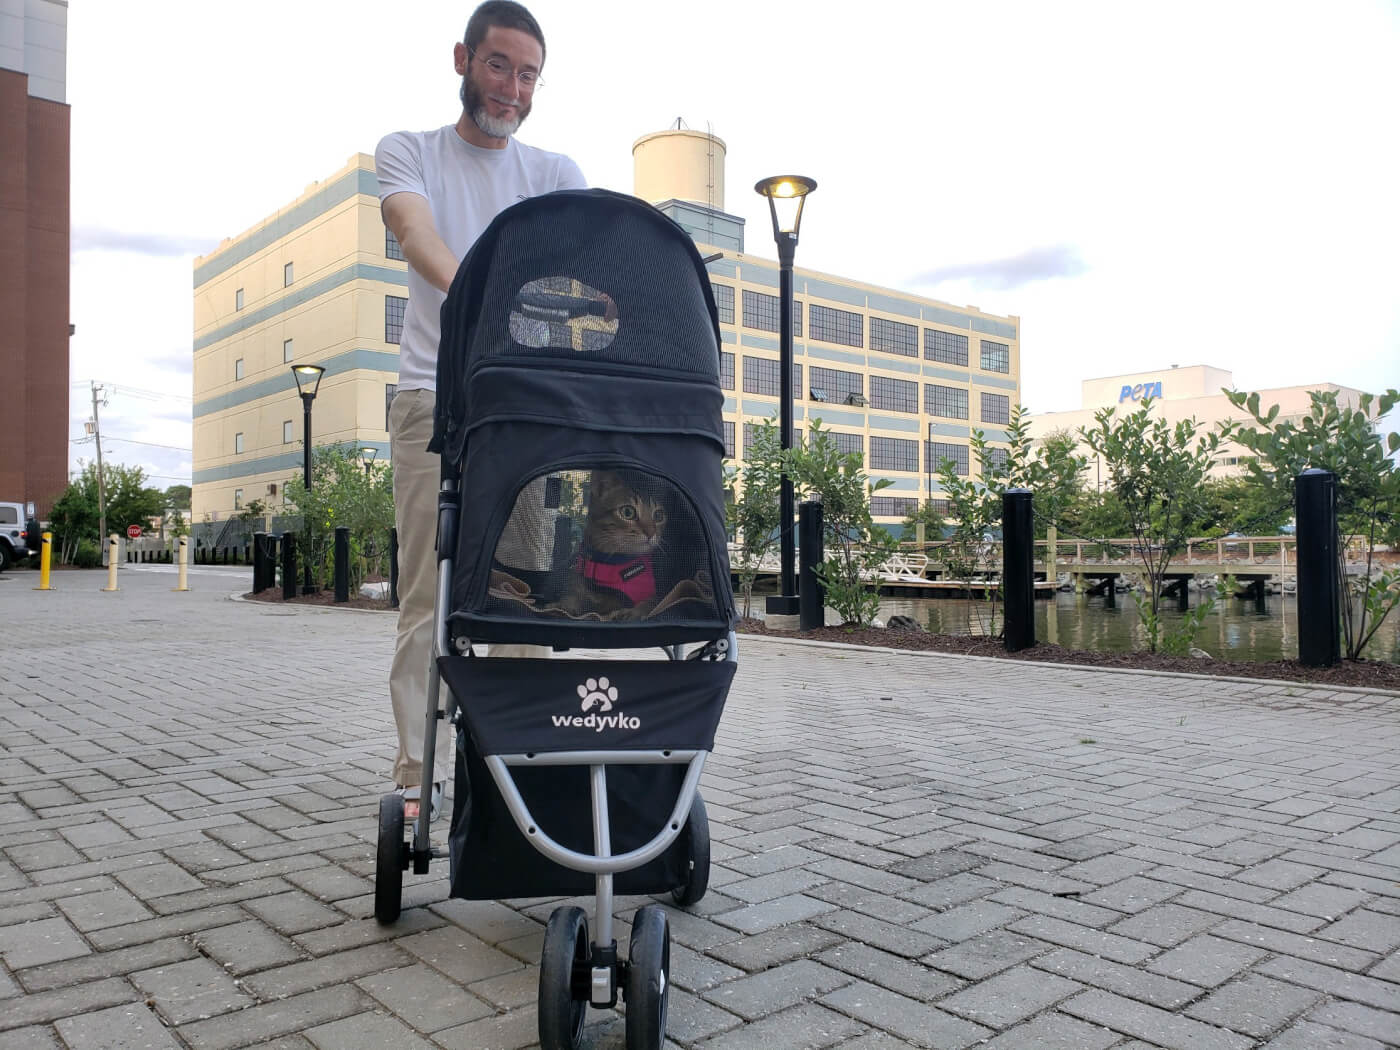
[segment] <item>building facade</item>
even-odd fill
[[[67,0],[0,0],[0,319],[0,500],[34,503],[38,514],[45,518],[67,485],[69,393],[70,110],[66,102]]]
[[[373,447],[387,459],[386,405],[396,379],[398,331],[406,302],[405,263],[381,220],[372,158],[362,154],[283,210],[195,263],[194,521],[224,521],[255,497],[277,508],[286,481],[301,467],[301,409],[289,365],[312,362],[328,368],[314,407],[313,445],[334,442]],[[798,267],[794,273],[794,424],[801,433],[818,417],[843,449],[862,452],[870,478],[891,480],[871,506],[877,520],[895,527],[923,498],[938,498],[937,470],[946,458],[971,475],[970,430],[980,427],[991,442],[1004,442],[1011,411],[1019,403],[1020,321]],[[636,192],[688,230],[706,259],[720,315],[726,454],[740,465],[758,424],[779,414],[779,271],[776,262],[744,251],[744,221],[723,211],[724,143],[712,135],[672,131],[642,137],[635,146]]]
[[[1029,418],[1029,435],[1037,441],[1058,430],[1076,434],[1095,425],[1095,414],[1105,408],[1114,408],[1116,417],[1136,410],[1145,399],[1152,398],[1154,412],[1170,425],[1195,418],[1203,435],[1227,421],[1252,422],[1244,411],[1236,408],[1222,391],[1235,388],[1231,371],[1207,365],[1172,366],[1136,373],[1082,380],[1080,410],[1045,413]],[[1361,391],[1329,382],[1302,386],[1258,390],[1263,408],[1279,405],[1278,421],[1299,421],[1308,415],[1311,405],[1310,391],[1336,391],[1341,405],[1355,409]],[[1210,476],[1222,478],[1245,474],[1241,449],[1231,442],[1223,442]],[[1076,450],[1088,459],[1086,483],[1101,488],[1110,483],[1105,465],[1081,439]]]

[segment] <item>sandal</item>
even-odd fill
[[[398,792],[403,798],[405,803],[404,812],[405,822],[416,822],[420,812],[421,789],[420,785],[405,786],[398,787]],[[430,822],[437,819],[441,811],[445,788],[445,781],[434,782],[430,796]]]

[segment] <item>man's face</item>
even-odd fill
[[[482,133],[492,138],[504,139],[513,135],[530,112],[534,86],[520,81],[521,73],[538,75],[543,61],[542,49],[536,39],[523,31],[492,26],[472,55],[461,43],[456,48],[457,71],[463,75],[461,96],[465,112]]]

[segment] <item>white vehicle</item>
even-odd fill
[[[41,539],[38,523],[34,517],[34,505],[11,502],[0,502],[0,572],[4,571],[17,560],[28,558],[30,554],[39,552]]]

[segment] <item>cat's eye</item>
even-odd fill
[[[637,519],[637,512],[635,507],[629,504],[624,504],[618,508],[618,515],[625,520],[630,521]]]
[[[513,300],[509,321],[511,337],[519,344],[533,348],[557,348],[583,352],[603,350],[613,341],[619,327],[617,303],[608,294],[569,276],[553,276],[531,280],[521,287]]]

